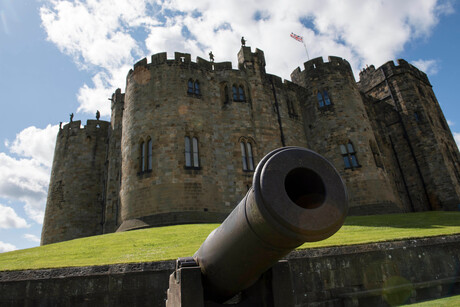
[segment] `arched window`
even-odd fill
[[[250,142],[246,141],[241,141],[240,144],[241,151],[242,157],[242,167],[243,171],[253,171],[254,169],[254,164],[252,146]]]
[[[200,167],[199,154],[198,143],[198,139],[195,137],[191,138],[187,136],[185,138],[185,167],[188,168],[198,168]]]
[[[232,87],[233,99],[233,101],[238,101],[238,93],[237,88],[234,84]]]
[[[201,95],[199,81],[195,81],[194,84],[194,91],[195,95]]]
[[[140,161],[139,159],[140,165],[140,170],[141,172],[145,171],[145,159],[146,145],[144,141],[143,140],[140,144]]]
[[[243,86],[239,86],[239,101],[245,101],[245,97],[244,90]]]
[[[194,93],[194,83],[192,79],[189,79],[188,84],[188,88],[187,93],[192,94]]]
[[[349,140],[348,144],[344,145],[340,145],[340,148],[343,159],[345,166],[346,169],[353,169],[359,167],[359,166],[354,148],[351,142]]]
[[[153,140],[149,139],[147,145],[147,170],[151,171],[152,169],[153,164],[152,157],[152,141]]]

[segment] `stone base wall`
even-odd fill
[[[286,257],[290,268],[291,283],[285,282],[273,285],[278,292],[285,287],[292,287],[293,296],[288,299],[295,306],[387,306],[413,302],[460,294],[460,234],[457,235],[339,247],[318,248],[295,251]],[[103,266],[0,272],[0,306],[164,306],[170,274],[174,271],[175,261],[111,265]]]

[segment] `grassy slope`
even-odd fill
[[[441,307],[460,306],[460,295],[456,295],[458,296],[454,296],[435,300],[418,303],[408,305],[404,305],[402,306],[419,307]]]
[[[28,249],[21,250],[0,254],[0,271],[11,270],[98,265],[120,263],[167,260],[185,256],[190,256],[196,251],[207,236],[219,224],[197,224],[162,227],[110,234],[79,239]],[[460,233],[460,212],[424,212],[418,213],[355,217],[348,217],[344,227],[329,239],[318,242],[303,244],[301,248],[348,245],[382,241],[388,241],[401,239],[454,234]]]

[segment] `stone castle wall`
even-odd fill
[[[433,210],[454,210],[460,202],[460,155],[426,75],[403,60],[396,65],[390,62],[377,69],[372,65],[360,73],[360,81],[356,83],[349,62],[334,56],[325,63],[320,57],[304,63],[304,70],[298,68],[291,73],[292,82],[266,73],[264,51],[242,47],[238,54],[238,69],[233,69],[231,62],[215,63],[199,58],[193,63],[190,54],[176,52],[172,60],[164,52],[138,62],[128,74],[125,93],[118,89],[111,98],[112,122],[90,121],[83,130],[77,121],[61,128],[57,140],[41,244],[52,243],[79,237],[145,227],[185,223],[221,222],[244,196],[252,183],[253,169],[268,152],[283,146],[300,146],[309,148],[326,157],[339,171],[348,189],[351,214],[371,214]],[[186,148],[186,137],[190,142],[190,153]]]
[[[368,105],[369,111],[375,114],[374,126],[380,122],[378,130],[382,140],[381,144],[388,147],[386,151],[391,152],[398,161],[387,166],[395,174],[395,181],[404,181],[406,186],[403,198],[407,199],[409,206],[405,206],[411,211],[436,210],[444,209],[455,210],[460,201],[460,172],[459,155],[457,147],[433,92],[431,84],[425,74],[403,60],[399,60],[396,67],[392,61],[387,63],[377,70],[372,66],[361,73],[360,89],[375,100]]]
[[[105,182],[104,165],[106,161],[107,141],[107,134],[109,123],[104,121],[88,120],[85,127],[81,129],[81,121],[74,121],[65,125],[60,129],[57,137],[44,221],[42,233],[41,244],[46,244],[99,234],[102,234],[102,218],[104,206],[104,196]]]
[[[305,70],[296,69],[291,75],[292,81],[306,88],[307,94],[304,104],[306,121],[305,126],[309,147],[323,155],[335,166],[346,183],[349,195],[350,207],[350,214],[366,214],[382,212],[402,212],[401,204],[389,181],[388,177],[380,162],[376,160],[376,155],[380,155],[373,129],[360,93],[358,89],[349,63],[345,60],[335,57],[330,57],[328,62],[324,63],[321,57],[304,63]],[[350,143],[355,153],[356,163],[347,168],[343,161],[350,155],[344,155],[343,148],[350,152],[348,148]],[[319,94],[324,95],[326,91],[331,103],[320,106],[318,99]]]

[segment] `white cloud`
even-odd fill
[[[455,124],[455,122],[447,119],[447,122],[450,127],[454,126]]]
[[[0,241],[0,253],[8,252],[10,251],[17,250],[17,247],[9,243],[7,243]]]
[[[51,167],[53,156],[56,136],[58,132],[58,125],[53,126],[49,125],[44,129],[40,129],[32,126],[25,129],[18,134],[12,144],[8,141],[6,145],[10,150],[13,153],[29,158],[33,158],[40,163],[48,167]]]
[[[31,226],[27,224],[26,220],[18,216],[16,212],[15,212],[13,208],[0,204],[0,228],[6,229],[11,228],[26,228]]]
[[[0,151],[0,197],[23,202],[25,211],[28,217],[38,223],[42,223],[43,219],[54,149],[58,126],[53,126],[49,125],[43,129],[33,127],[29,127],[17,134],[15,140],[11,141],[6,141],[5,143],[12,154],[16,154],[18,158]]]
[[[32,242],[39,243],[40,243],[40,237],[39,239],[36,235],[32,234],[24,234],[24,236],[23,237],[28,240]]]
[[[434,75],[438,73],[439,69],[439,64],[437,60],[416,60],[418,61],[413,61],[412,64],[422,71],[426,73],[428,75]]]
[[[165,51],[171,54],[176,51],[191,53],[193,57],[199,56],[206,58],[212,49],[217,61],[232,61],[234,66],[241,36],[245,36],[250,46],[265,49],[267,71],[288,79],[292,71],[306,60],[305,50],[301,44],[291,39],[289,35],[292,31],[303,36],[311,57],[335,55],[348,59],[356,73],[367,64],[378,66],[394,58],[408,42],[428,37],[441,16],[453,12],[453,6],[450,1],[424,0],[346,1],[324,0],[309,1],[295,0],[281,2],[272,0],[264,1],[261,10],[261,2],[256,0],[238,0],[227,2],[223,7],[222,2],[213,0],[135,0],[131,1],[115,0],[84,0],[73,2],[66,0],[48,0],[40,11],[43,26],[50,40],[63,52],[73,57],[81,68],[96,71],[91,84],[83,84],[78,93],[79,111],[93,113],[99,109],[102,115],[109,115],[110,109],[107,99],[116,88],[124,86],[126,73],[135,61],[151,54]],[[435,60],[415,62],[428,73],[434,74],[438,66]]]
[[[460,151],[460,132],[453,132],[453,135],[457,145]]]

